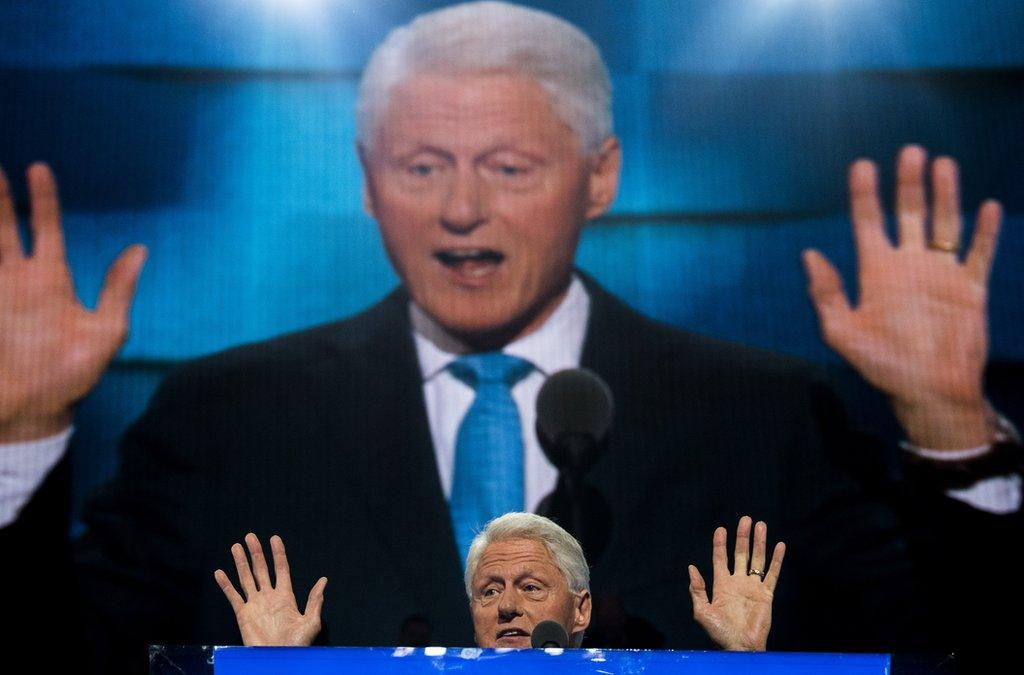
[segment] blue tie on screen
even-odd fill
[[[456,540],[463,564],[473,538],[489,520],[511,511],[522,511],[524,502],[523,447],[520,416],[511,394],[512,386],[531,372],[533,367],[528,361],[498,352],[465,355],[450,364],[449,369],[454,376],[474,388],[477,395],[458,428],[455,448],[456,452],[450,508]]]

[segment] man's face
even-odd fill
[[[582,633],[589,625],[591,609],[590,592],[572,593],[564,575],[555,564],[545,546],[539,541],[528,539],[514,539],[494,543],[487,547],[481,557],[471,587],[472,598],[470,602],[476,644],[480,647],[530,647],[533,628],[542,621],[553,620],[563,626],[570,638]]]
[[[366,176],[365,201],[368,212],[378,221],[389,257],[415,302],[444,328],[475,347],[496,348],[540,326],[562,298],[571,278],[575,251],[583,223],[608,209],[617,188],[619,161],[618,141],[610,137],[594,156],[582,156],[576,135],[554,112],[544,91],[533,80],[507,73],[452,75],[418,74],[394,89],[378,126],[372,148],[359,150]]]

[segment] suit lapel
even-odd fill
[[[434,625],[434,639],[442,643],[470,643],[472,633],[461,577],[461,569],[447,503],[441,486],[423,397],[421,376],[407,313],[408,296],[398,290],[366,315],[365,343],[356,346],[354,361],[363,400],[358,407],[364,419],[353,421],[358,431],[338,429],[336,443],[345,447],[357,443],[359,482],[366,491],[367,513],[392,561],[402,574],[406,586],[413,592],[419,612],[429,617]]]
[[[624,331],[624,327],[636,325],[637,315],[602,288],[589,276],[577,271],[585,285],[590,299],[590,311],[580,365],[594,371],[604,379],[615,394],[625,391],[628,384],[632,358],[636,352],[631,335]]]

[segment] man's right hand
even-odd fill
[[[270,539],[274,568],[274,579],[272,583],[262,545],[254,533],[249,533],[244,537],[252,563],[250,567],[243,545],[236,543],[231,548],[242,593],[235,588],[227,574],[221,568],[214,571],[214,577],[234,611],[243,642],[247,646],[310,646],[321,629],[321,615],[327,578],[322,576],[310,590],[304,612],[299,612],[292,585],[288,560],[282,538],[274,534]]]
[[[20,240],[12,197],[6,177],[0,170],[0,443],[32,440],[56,434],[70,424],[74,404],[94,387],[127,336],[129,310],[147,250],[141,245],[130,246],[110,265],[95,311],[88,310],[78,301],[65,255],[56,184],[49,166],[36,162],[27,171],[31,203],[32,256],[26,256]]]

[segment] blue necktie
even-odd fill
[[[508,512],[523,510],[523,447],[520,416],[511,394],[511,387],[534,368],[525,360],[498,352],[465,355],[450,364],[449,369],[454,376],[474,388],[477,395],[458,428],[455,447],[456,453],[450,507],[456,540],[463,564],[473,538],[489,520]]]

